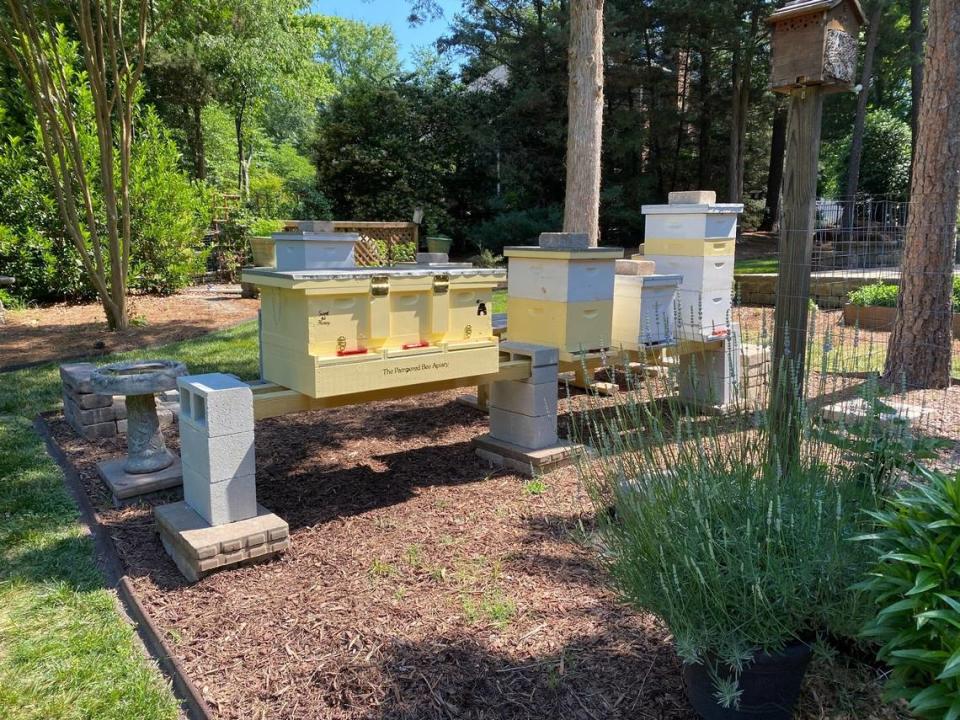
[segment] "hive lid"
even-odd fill
[[[272,238],[276,241],[287,241],[320,242],[326,243],[333,242],[343,242],[356,244],[359,240],[359,233],[325,232],[280,232],[272,234]]]
[[[714,204],[689,204],[691,205],[677,204],[644,205],[640,208],[643,215],[652,214],[737,214],[742,213],[744,209],[744,205],[740,203],[718,203]]]

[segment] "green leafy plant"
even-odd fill
[[[848,296],[851,304],[858,306],[891,307],[896,307],[897,299],[899,292],[898,286],[880,281],[875,283],[863,286],[849,293]]]
[[[284,227],[284,223],[282,220],[269,218],[255,218],[249,225],[250,234],[255,237],[269,237],[274,233],[282,231]]]
[[[476,267],[485,268],[492,268],[501,267],[505,264],[503,256],[494,254],[489,248],[484,248],[476,255],[470,258],[470,262]]]
[[[921,468],[918,479],[889,502],[887,509],[868,513],[879,525],[878,531],[857,538],[873,547],[880,557],[869,578],[858,585],[858,589],[868,594],[878,610],[863,630],[862,636],[880,644],[878,657],[892,668],[887,687],[889,697],[907,699],[911,710],[918,718],[960,719],[960,542],[960,473],[952,476]]]
[[[782,465],[763,412],[711,419],[694,417],[675,401],[645,402],[634,392],[616,406],[591,408],[588,440],[599,456],[578,466],[598,512],[598,541],[604,563],[616,588],[630,605],[660,617],[674,637],[678,653],[685,663],[706,663],[719,701],[728,706],[738,703],[738,677],[757,651],[777,652],[794,641],[809,641],[821,633],[854,634],[868,613],[858,594],[849,589],[869,566],[870,554],[848,540],[872,525],[860,509],[878,507],[880,495],[872,485],[849,481],[861,472],[858,459],[823,441],[814,431],[809,412],[799,413],[803,441],[798,459]]]

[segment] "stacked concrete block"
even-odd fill
[[[231,376],[222,374],[183,376],[179,379],[181,456],[185,502],[211,526],[227,524],[254,517],[257,513],[255,473],[254,426],[252,392],[248,385]]]
[[[558,352],[555,348],[505,340],[500,346],[501,351],[510,353],[511,359],[523,358],[531,361],[531,376],[525,380],[515,381],[503,381],[492,383],[489,402],[490,438],[533,450],[538,450],[556,445],[558,440],[557,432]]]
[[[587,235],[572,233],[543,233],[538,247],[507,247],[503,254],[509,258],[508,289],[509,340],[558,348],[561,360],[574,360],[582,353],[609,347],[611,342],[615,261],[622,257],[622,248],[590,248]]]
[[[642,211],[645,216],[645,258],[655,262],[658,273],[682,275],[683,280],[679,287],[679,332],[683,339],[694,341],[712,341],[727,335],[733,289],[734,251],[738,215],[743,209],[743,204],[716,204],[714,195],[701,191],[671,193],[669,205],[643,206]]]
[[[78,435],[90,441],[107,438],[126,433],[127,427],[127,414],[124,396],[99,395],[93,392],[91,376],[96,367],[93,363],[71,363],[60,366],[64,415],[66,420]],[[175,417],[171,402],[165,402],[162,397],[157,408],[160,425],[165,426],[173,422]]]

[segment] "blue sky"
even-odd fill
[[[386,24],[390,25],[399,43],[401,60],[408,66],[413,51],[418,47],[430,45],[446,31],[449,20],[461,5],[460,0],[438,0],[444,11],[444,16],[437,20],[412,28],[408,26],[409,3],[405,0],[312,0],[312,9],[318,13],[340,16],[363,21],[370,24]]]

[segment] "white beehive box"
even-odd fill
[[[642,205],[642,213],[646,216],[645,229],[645,241],[652,239],[731,239],[736,237],[737,215],[743,211],[743,204],[716,204],[678,205]]]
[[[721,289],[710,291],[689,290],[682,287],[678,291],[677,298],[679,335],[683,339],[697,341],[710,341],[724,338],[728,334],[732,301],[732,289]]]
[[[683,276],[683,289],[707,293],[718,290],[729,292],[733,286],[734,276],[734,255],[698,257],[651,254],[645,257],[655,262],[658,272]]]
[[[610,299],[614,276],[614,265],[609,259],[593,260],[574,258],[562,261],[549,257],[511,257],[509,264],[508,281],[508,294],[513,297],[560,302],[590,302]]]
[[[676,340],[677,294],[681,279],[679,275],[656,274],[647,276],[617,275],[615,279],[612,346],[629,350],[642,350],[646,347],[673,344]]]
[[[287,271],[350,268],[355,266],[354,248],[359,239],[358,233],[310,232],[298,232],[294,233],[277,233],[273,235],[276,249],[277,271]]]

